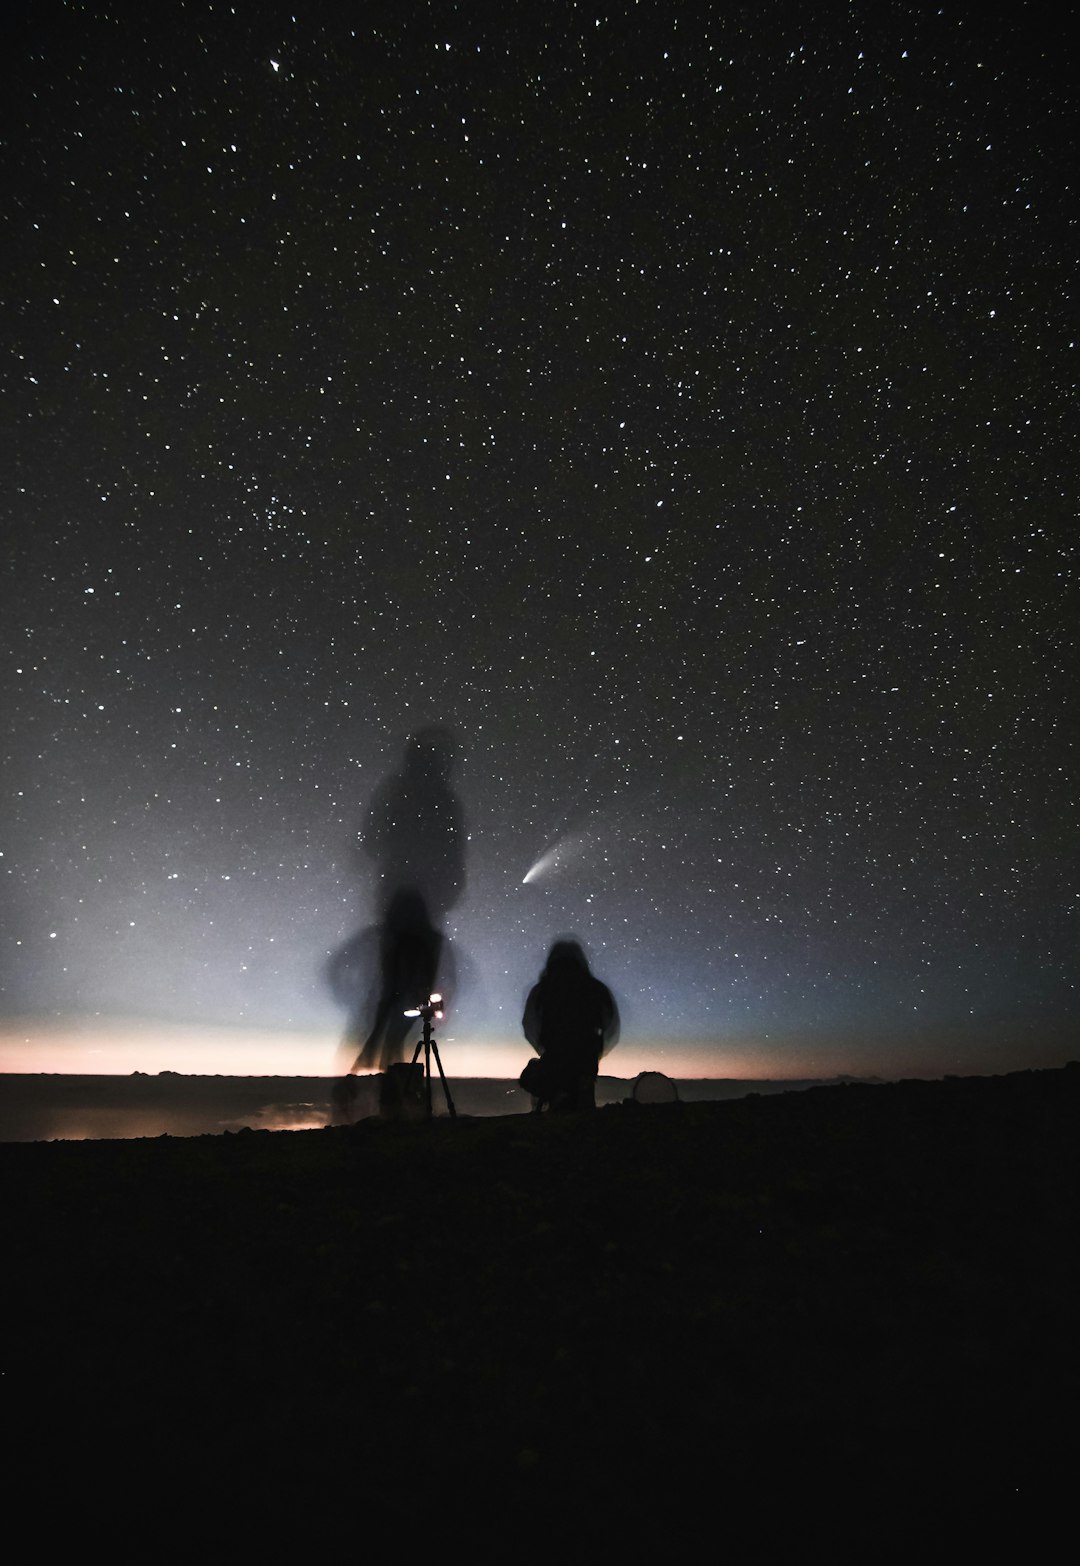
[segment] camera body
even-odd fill
[[[403,1014],[408,1017],[418,1017],[423,1020],[425,1024],[430,1024],[433,1020],[442,1019],[444,1014],[441,1008],[442,998],[441,994],[432,994],[427,1001],[414,1008],[407,1009]]]

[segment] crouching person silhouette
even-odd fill
[[[617,1041],[620,1021],[612,991],[591,973],[585,954],[578,940],[563,938],[552,944],[542,974],[528,995],[522,1022],[524,1034],[539,1056],[528,1064],[519,1080],[534,1098],[533,1111],[567,1111],[595,1107],[595,1088],[601,1055]]]

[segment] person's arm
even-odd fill
[[[613,994],[606,986],[602,986],[603,990],[602,1052],[603,1054],[618,1042],[620,1031],[620,1020],[617,1006]]]
[[[540,1055],[540,1002],[538,992],[538,986],[534,986],[527,999],[522,1021],[522,1028],[527,1041]]]

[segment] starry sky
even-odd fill
[[[332,1070],[345,1019],[327,965],[376,918],[376,872],[361,840],[371,800],[401,769],[409,734],[437,722],[458,746],[453,782],[466,837],[464,887],[445,916],[458,977],[443,1048],[449,1070],[515,1076],[529,1052],[519,1032],[522,1000],[555,936],[574,933],[620,1001],[624,1038],[609,1068],[703,1075],[932,1074],[1057,1064],[1077,1053],[1077,594],[1075,60],[1033,7],[591,4],[81,5],[25,4],[9,40],[5,401],[17,456],[5,530],[2,1064],[6,1069]]]

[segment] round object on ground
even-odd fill
[[[639,1074],[633,1085],[633,1100],[639,1104],[659,1104],[674,1103],[679,1101],[678,1089],[674,1081],[661,1072],[655,1071],[646,1071]]]

